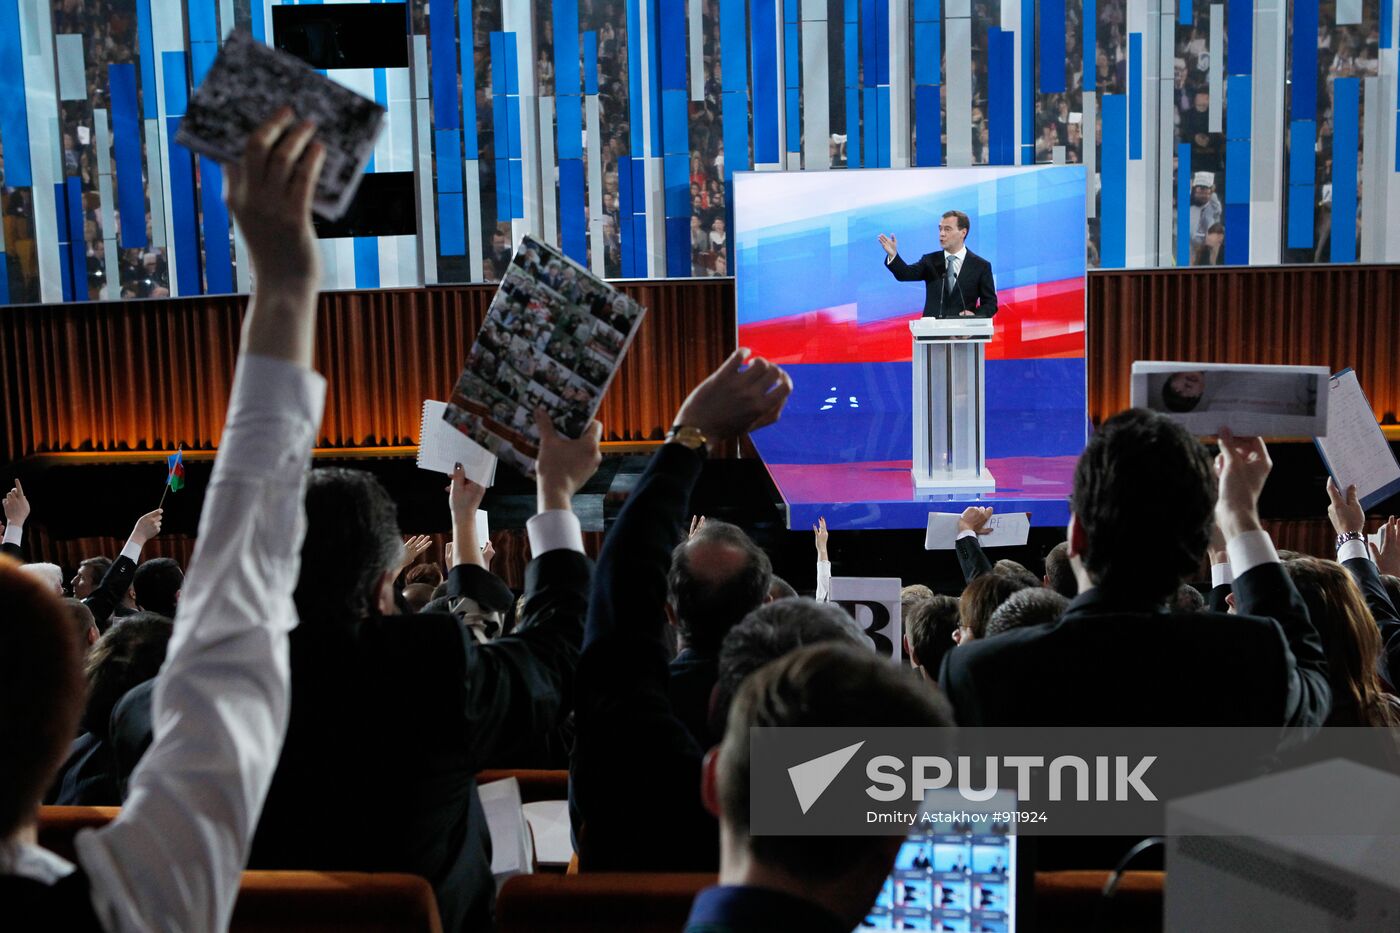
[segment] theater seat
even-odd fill
[[[1155,933],[1162,930],[1164,910],[1163,893],[1165,873],[1158,871],[1129,871],[1124,873],[1112,900],[1105,903],[1101,893],[1109,873],[1105,871],[1076,871],[1037,872],[1035,882],[1035,928],[1038,933],[1081,933],[1086,930],[1111,930],[1117,933]]]
[[[423,879],[414,875],[379,873],[281,871],[245,871],[230,928],[233,933],[443,933],[432,887]]]
[[[74,838],[80,830],[88,828],[99,828],[110,822],[121,810],[115,807],[66,806],[42,806],[39,811],[38,826],[38,841],[39,845],[70,861],[75,860]]]
[[[634,933],[676,933],[683,928],[693,899],[699,891],[718,882],[713,874],[598,873],[567,875],[520,875],[507,880],[497,898],[497,933],[613,933],[619,929]]]
[[[513,777],[519,782],[522,804],[546,800],[568,800],[568,770],[518,769],[490,769],[479,772],[476,776],[478,786]]]

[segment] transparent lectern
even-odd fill
[[[922,318],[909,322],[913,341],[914,406],[912,475],[917,494],[983,493],[995,490],[995,480],[986,468],[984,356],[985,347],[995,332],[991,318],[967,317],[959,318]]]

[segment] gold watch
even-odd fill
[[[708,439],[698,428],[691,426],[673,425],[666,437],[666,443],[677,443],[697,452],[708,453]]]

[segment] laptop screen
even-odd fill
[[[967,807],[981,818],[921,823],[906,838],[870,913],[858,930],[973,931],[1015,931],[1017,910],[1018,846],[1012,823],[992,820],[995,810]]]

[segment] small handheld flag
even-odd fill
[[[168,471],[166,484],[158,508],[162,507],[166,493],[179,491],[185,484],[185,473],[182,452],[182,448],[177,448],[177,452],[167,457],[167,465]]]

